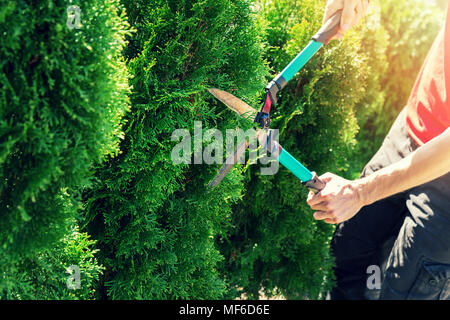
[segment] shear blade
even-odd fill
[[[234,154],[227,158],[226,162],[225,163],[221,168],[218,173],[215,177],[208,185],[208,187],[213,188],[217,186],[234,166],[234,165],[240,158],[245,152],[249,145],[247,141],[246,140],[238,146],[235,151]]]
[[[215,88],[211,88],[207,90],[216,98],[223,103],[230,109],[237,113],[241,116],[249,120],[253,121],[257,113],[257,111],[246,103],[241,100],[233,95],[225,91]],[[240,158],[245,152],[249,145],[248,141],[244,141],[237,147],[233,155],[227,158],[226,162],[221,168],[218,173],[215,177],[208,185],[208,187],[213,188],[217,186],[234,166],[234,165]],[[257,129],[256,131],[258,140],[259,138],[260,140],[261,130]]]
[[[229,108],[240,115],[252,121],[257,112],[250,106],[238,98],[231,94],[225,91],[213,88],[207,90],[215,97]]]

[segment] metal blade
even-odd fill
[[[225,91],[220,90],[215,88],[212,88],[207,90],[229,108],[240,115],[250,120],[253,120],[257,112],[257,111],[247,104],[238,98],[231,94]]]
[[[217,186],[234,166],[234,165],[240,158],[245,152],[249,145],[248,141],[245,140],[245,141],[238,146],[235,151],[234,154],[227,158],[225,163],[221,168],[218,173],[215,177],[208,185],[208,187],[213,188]]]
[[[225,91],[215,88],[211,88],[207,90],[215,97],[220,101],[226,105],[227,107],[246,119],[253,120],[257,113],[257,111],[247,104],[238,98],[231,94]],[[215,177],[207,186],[211,188],[215,188],[223,179],[234,166],[234,165],[240,158],[245,152],[249,145],[249,141],[244,141],[237,147],[233,155],[227,158],[225,164],[221,168],[218,173]],[[259,139],[260,130],[257,129],[257,136]]]

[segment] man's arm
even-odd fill
[[[419,148],[414,152],[397,163],[380,170],[371,176],[362,179],[361,183],[366,185],[365,191],[362,195],[366,205],[387,197],[394,194],[428,182],[442,176],[450,171],[450,127],[446,131],[434,139]]]
[[[328,172],[320,177],[327,185],[322,191],[316,194],[310,193],[307,201],[311,208],[316,211],[314,215],[315,219],[324,221],[328,223],[339,223],[352,217],[364,206],[398,193],[433,180],[450,172],[450,127],[440,135],[431,140],[400,161],[377,171],[365,178],[350,181]]]

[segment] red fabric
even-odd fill
[[[450,4],[447,10],[447,16],[445,24],[436,39],[432,47],[429,52],[416,81],[407,104],[407,123],[408,131],[412,138],[420,145],[422,145],[440,134],[450,126],[450,21]]]

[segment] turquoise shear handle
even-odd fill
[[[338,33],[342,14],[342,10],[339,10],[330,18],[312,38],[313,39],[296,57],[281,73],[278,77],[283,77],[286,83],[290,81],[293,77],[314,55],[323,45],[327,45],[332,38]]]
[[[305,47],[287,67],[270,82],[266,89],[272,100],[276,103],[276,93],[283,88],[294,76],[312,57],[322,46],[328,44],[331,39],[338,33],[342,14],[342,10],[339,10],[329,19],[313,37],[311,42]],[[289,170],[297,177],[311,190],[317,193],[325,187],[325,183],[319,179],[316,173],[310,171],[292,156],[292,155],[277,144],[273,144],[271,149],[275,151],[278,147],[279,154],[278,158],[279,162]]]
[[[290,81],[293,77],[314,55],[324,44],[313,40],[309,43],[307,47],[305,47],[289,65],[281,72],[281,76],[286,80],[286,83]]]
[[[295,175],[297,177],[302,181],[308,181],[312,179],[313,175],[311,171],[310,171],[298,161],[288,152],[286,150],[282,149],[280,153],[278,158],[279,162]]]
[[[316,193],[323,189],[325,186],[325,182],[321,181],[315,172],[310,171],[290,154],[290,153],[281,147],[276,141],[272,141],[269,136],[268,143],[270,146],[271,152],[273,155],[275,151],[278,151],[278,161],[298,178],[302,181],[303,184],[311,190]]]
[[[287,151],[281,148],[282,149],[278,158],[279,162],[295,175],[295,176],[299,178],[305,186],[315,193],[319,192],[321,190],[325,187],[325,183],[322,181],[320,179],[315,172],[310,171],[298,161]]]

